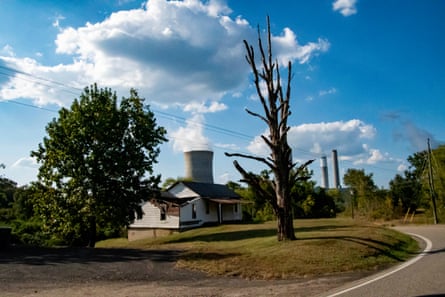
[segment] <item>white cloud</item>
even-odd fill
[[[356,165],[360,165],[364,164],[371,165],[376,164],[380,162],[390,161],[391,159],[388,153],[382,153],[380,150],[371,148],[366,144],[363,144],[363,146],[364,152],[359,155],[355,160],[353,163]]]
[[[204,136],[204,124],[205,120],[203,114],[196,114],[186,122],[186,127],[181,127],[177,130],[171,133],[171,137],[173,138],[173,147],[174,151],[181,152],[193,150],[211,150],[211,144],[208,138]]]
[[[228,108],[225,104],[213,101],[207,106],[204,101],[201,103],[193,102],[184,106],[184,111],[188,112],[205,113],[212,113],[225,110]]]
[[[53,103],[68,106],[74,97],[78,97],[84,87],[96,82],[100,85],[112,88],[124,96],[128,93],[129,88],[136,88],[142,96],[154,103],[161,104],[165,106],[173,104],[187,105],[192,102],[218,101],[221,97],[232,92],[237,92],[246,87],[249,69],[244,59],[245,51],[242,39],[252,40],[252,44],[256,44],[256,29],[251,27],[246,19],[230,17],[231,9],[221,1],[202,1],[194,0],[183,1],[149,0],[139,9],[117,11],[101,22],[92,23],[76,28],[71,27],[65,28],[60,27],[61,16],[56,17],[54,25],[59,27],[59,32],[55,41],[57,54],[72,58],[72,63],[47,66],[29,58],[0,57],[10,67],[28,73],[28,77],[16,75],[0,86],[0,98],[11,99],[23,97],[32,99],[39,105]],[[288,60],[306,63],[312,56],[329,49],[329,42],[323,39],[305,44],[299,44],[291,29],[285,28],[282,35],[274,37],[274,51],[278,59],[284,63]],[[210,107],[216,110],[222,110],[225,106],[215,104]],[[37,78],[60,82],[65,85],[56,84]]]
[[[286,66],[289,61],[297,61],[301,64],[307,63],[313,55],[319,52],[325,52],[330,48],[330,43],[325,39],[320,38],[315,42],[310,42],[305,45],[299,45],[295,34],[292,30],[288,28],[284,28],[282,35],[272,37],[273,44],[272,45],[275,51],[278,50],[279,54],[278,60],[280,64]]]
[[[347,121],[340,121],[303,124],[291,127],[288,133],[288,141],[296,156],[301,152],[305,152],[308,154],[317,155],[326,154],[333,149],[337,149],[342,156],[347,158],[348,156],[355,159],[359,158],[363,154],[369,154],[365,143],[373,139],[376,133],[376,129],[371,125],[367,124],[360,120],[354,119]],[[248,146],[248,150],[252,153],[258,155],[267,155],[269,152],[267,147],[261,137],[257,136]],[[376,160],[380,157],[377,151],[370,155],[372,160]]]
[[[356,4],[357,1],[355,0],[336,0],[333,4],[333,9],[334,11],[338,11],[344,16],[349,16],[357,13]]]
[[[12,164],[12,168],[38,168],[39,166],[35,158],[29,157],[22,157]]]
[[[323,90],[319,91],[319,96],[324,96],[334,94],[337,92],[336,88],[331,88],[327,90]]]
[[[217,183],[220,184],[226,184],[230,181],[233,181],[233,177],[228,173],[224,173],[220,175],[217,178]]]
[[[65,19],[65,17],[59,14],[57,14],[54,18],[54,20],[52,24],[52,26],[59,29],[61,28],[60,25],[60,21]]]
[[[13,48],[13,47],[7,44],[8,45],[6,45],[1,49],[0,54],[5,55],[10,57],[14,57],[15,55]]]
[[[404,171],[408,170],[408,166],[406,164],[402,163],[403,164],[399,164],[399,166],[397,168],[398,172],[406,172]]]

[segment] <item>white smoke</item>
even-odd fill
[[[171,133],[173,140],[173,149],[178,152],[182,152],[196,150],[211,150],[212,145],[209,140],[204,134],[204,127],[205,119],[202,114],[196,114],[186,121],[186,127],[181,127],[177,130]]]

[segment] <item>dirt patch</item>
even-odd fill
[[[265,296],[314,296],[359,278],[364,275],[356,274],[345,274],[313,278],[304,278],[284,281],[248,280],[238,278],[216,277],[210,277],[202,273],[183,269],[178,269],[175,265],[180,252],[173,250],[106,249],[100,248],[93,249],[79,248],[45,248],[12,247],[0,251],[0,296],[105,296],[109,297],[116,296]]]

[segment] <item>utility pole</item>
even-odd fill
[[[432,154],[430,145],[430,141],[429,137],[427,141],[428,147],[428,155],[427,153],[428,158],[429,176],[429,183],[430,193],[432,201],[433,207],[434,220],[434,224],[438,224],[437,210],[436,205],[436,195],[434,187],[433,173],[431,161],[431,156]]]

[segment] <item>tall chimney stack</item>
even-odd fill
[[[213,152],[208,150],[195,150],[193,151],[188,151],[184,152],[185,166],[185,173],[186,177],[196,182],[209,183],[213,183]]]
[[[322,156],[320,160],[320,164],[321,170],[322,180],[321,187],[325,189],[328,189],[329,187],[328,175],[327,160],[326,156]]]
[[[332,151],[333,171],[334,175],[334,186],[336,189],[340,189],[341,185],[340,187],[339,169],[338,160],[337,150],[335,149],[333,150]]]

